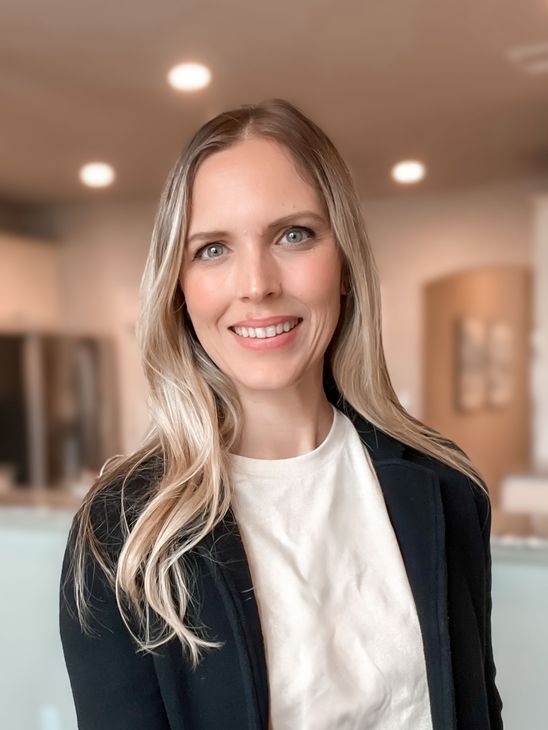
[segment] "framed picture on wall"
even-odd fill
[[[513,394],[514,347],[512,327],[506,322],[502,321],[491,321],[488,327],[486,341],[486,404],[491,407],[499,407],[504,406],[511,402]]]
[[[486,322],[480,318],[472,317],[461,317],[456,320],[455,324],[456,356],[455,401],[456,409],[462,412],[474,412],[486,406],[487,398],[486,353],[487,329]]]

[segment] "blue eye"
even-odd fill
[[[306,227],[302,226],[295,226],[286,230],[284,235],[288,236],[296,232],[302,235],[303,232],[307,234],[307,238],[314,238],[314,232],[310,229]],[[293,243],[298,244],[303,242],[302,238],[298,240],[292,240]]]
[[[207,257],[203,257],[201,254],[202,251],[206,251],[208,249],[219,247],[223,247],[224,244],[217,242],[213,243],[209,243],[197,250],[193,258],[196,259],[206,260],[210,260],[215,258],[219,258],[219,256]]]

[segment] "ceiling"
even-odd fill
[[[278,95],[294,102],[328,132],[349,163],[363,197],[407,194],[390,181],[389,168],[401,158],[419,158],[427,164],[428,175],[416,190],[441,191],[487,182],[548,173],[548,73],[527,74],[509,58],[513,49],[539,45],[548,53],[548,0],[337,0],[216,0],[96,0],[92,3],[76,3],[72,0],[3,0],[0,12],[0,200],[27,204],[93,200],[151,199],[159,195],[169,169],[184,144],[200,124],[222,110]],[[170,67],[186,60],[201,60],[213,70],[212,85],[189,95],[173,91],[164,80]],[[118,180],[110,189],[90,190],[79,185],[76,172],[83,163],[99,158],[115,166]]]

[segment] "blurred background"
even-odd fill
[[[222,110],[278,95],[292,101],[327,131],[347,161],[356,181],[382,282],[384,343],[394,388],[409,412],[459,443],[484,474],[492,497],[493,645],[506,728],[522,730],[546,729],[548,658],[548,2],[544,0],[373,0],[219,1],[172,0],[78,3],[3,0],[0,15],[0,566],[3,600],[0,606],[0,727],[12,730],[74,730],[76,721],[58,635],[57,600],[61,559],[72,515],[107,457],[135,449],[146,427],[145,388],[134,338],[138,288],[162,186],[180,150],[199,125]]]

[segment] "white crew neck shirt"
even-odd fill
[[[372,462],[350,418],[333,406],[333,421],[327,437],[315,450],[296,457],[273,460],[256,459],[230,453],[231,468],[234,485],[233,507],[249,564],[263,632],[270,691],[270,728],[276,730],[432,730],[423,644],[415,605],[402,558]]]

